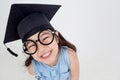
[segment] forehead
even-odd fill
[[[37,33],[36,33],[28,38],[27,40],[31,39],[32,40],[37,39],[37,37],[39,33],[38,31]]]

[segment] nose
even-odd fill
[[[37,46],[37,52],[41,52],[45,50],[46,45],[41,44],[39,41],[36,42]]]

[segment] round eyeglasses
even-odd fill
[[[47,30],[43,30],[43,31],[38,33],[38,40],[32,41],[34,40],[30,40],[30,39],[25,41],[23,45],[23,49],[25,53],[31,55],[36,53],[38,49],[37,43],[35,42],[38,42],[43,45],[48,45],[52,43],[54,39],[55,31]]]

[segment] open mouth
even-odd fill
[[[53,51],[49,51],[47,52],[42,55],[41,56],[42,59],[46,59],[49,58],[52,52]]]

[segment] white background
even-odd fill
[[[9,47],[19,54],[19,57],[17,58],[11,55],[10,54],[6,49],[2,42],[3,42],[8,17],[11,3],[32,3],[57,4],[61,4],[62,6],[52,20],[51,23],[55,28],[63,34],[66,38],[67,39],[76,45],[78,50],[78,54],[80,65],[80,80],[120,80],[120,0],[5,0],[1,0],[0,3],[0,80],[35,80],[34,77],[30,76],[27,72],[26,68],[24,66],[25,55],[22,52],[22,44],[20,40],[8,44]]]

